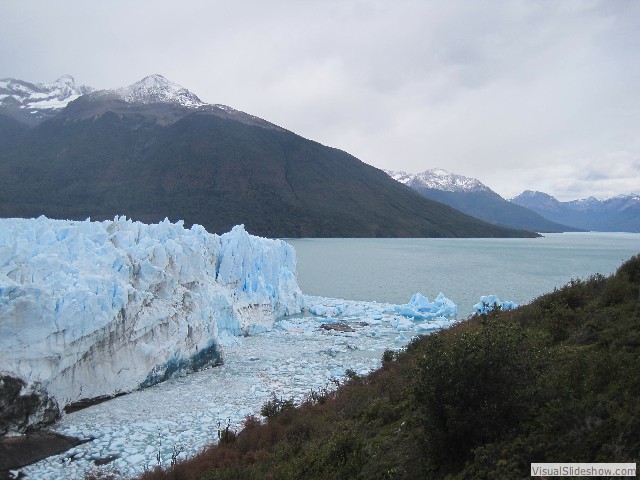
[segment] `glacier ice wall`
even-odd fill
[[[303,297],[297,284],[295,250],[285,242],[250,236],[241,225],[222,235],[209,234],[198,224],[186,230],[181,222],[148,225],[121,217],[102,222],[53,220],[41,217],[35,219],[0,219],[0,372],[22,380],[28,385],[42,384],[61,407],[83,399],[114,395],[161,381],[179,370],[192,370],[221,361],[220,334],[240,335],[270,329],[278,316],[301,312]]]

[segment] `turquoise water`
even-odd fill
[[[626,260],[640,252],[640,234],[612,233],[591,233],[546,234],[543,238],[527,239],[286,239],[296,249],[298,264],[298,280],[303,293],[337,298],[396,303],[406,303],[413,293],[420,292],[432,299],[441,291],[459,306],[459,317],[467,317],[482,295],[496,294],[503,300],[511,300],[523,304],[576,278],[585,278],[596,273],[607,275],[614,272]]]

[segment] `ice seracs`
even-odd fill
[[[221,362],[224,355],[219,339],[221,333],[236,335],[269,330],[278,316],[300,312],[304,301],[297,285],[295,251],[286,242],[250,236],[241,225],[221,236],[210,234],[197,224],[186,230],[181,222],[147,225],[122,218],[101,222],[40,219],[0,219],[0,374],[24,381],[27,387],[37,383],[62,407],[81,400],[126,392],[162,381],[177,373],[190,371]]]

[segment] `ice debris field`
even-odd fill
[[[126,395],[65,415],[51,429],[89,441],[65,452],[20,469],[30,479],[82,478],[89,472],[103,472],[127,479],[155,466],[191,456],[216,439],[220,428],[240,429],[245,416],[259,414],[261,406],[274,396],[302,401],[309,391],[334,387],[349,369],[362,375],[380,366],[383,351],[402,348],[412,337],[446,328],[457,320],[457,305],[441,293],[432,301],[417,292],[403,306],[301,295],[295,276],[295,251],[285,242],[252,237],[240,226],[221,236],[209,234],[197,225],[187,231],[180,222],[145,225],[118,217],[112,222],[63,222],[42,218],[25,220],[0,220],[0,372],[24,379],[29,386],[37,383],[55,397],[61,406],[91,394],[130,392]],[[491,296],[482,298],[474,308],[479,312],[496,305],[504,309],[515,306]],[[200,365],[190,361],[203,347],[216,354]],[[142,389],[151,371],[160,382]],[[127,342],[114,343],[114,332],[126,336]],[[123,362],[139,361],[135,368],[123,369]],[[75,380],[68,379],[69,370],[77,372]],[[125,361],[111,356],[125,355]]]

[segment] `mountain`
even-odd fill
[[[54,116],[70,102],[94,90],[90,87],[77,84],[72,76],[66,75],[52,83],[46,84],[35,84],[16,79],[8,78],[0,80],[0,111],[4,115],[29,125],[34,125]]]
[[[509,202],[476,179],[450,173],[442,169],[431,169],[415,175],[404,172],[385,171],[390,177],[410,187],[425,197],[450,206],[466,214],[490,223],[502,225],[512,228],[530,230],[540,232],[555,232],[576,231],[580,229],[557,223],[549,220],[531,210]]]
[[[244,224],[251,234],[274,237],[495,237],[530,236],[535,234],[490,225],[423,197],[392,180],[383,172],[342,151],[313,142],[259,118],[222,105],[207,105],[192,93],[158,75],[154,75],[123,89],[90,92],[71,101],[55,115],[28,129],[13,117],[0,120],[0,144],[5,145],[0,152],[0,217],[47,215],[53,218],[78,219],[108,219],[121,214],[150,224],[167,218],[203,225],[208,231],[222,233],[237,224]],[[6,110],[0,107],[0,118]]]
[[[640,194],[619,195],[605,200],[599,200],[593,197],[585,199],[563,202],[546,193],[528,190],[511,200],[512,203],[526,207],[550,219],[590,231],[605,231],[640,232]]]
[[[483,191],[492,192],[489,188],[476,179],[450,173],[442,169],[431,169],[415,175],[402,172],[386,171],[386,173],[396,180],[408,185],[415,189],[419,188],[424,189],[455,192],[472,192]]]

